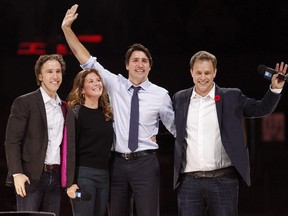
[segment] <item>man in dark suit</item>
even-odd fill
[[[274,75],[271,80],[271,84],[269,89],[261,101],[243,95],[240,89],[232,88],[220,88],[214,82],[217,70],[217,60],[214,55],[205,51],[200,51],[193,56],[190,61],[190,71],[195,85],[191,88],[180,91],[175,94],[173,98],[173,104],[175,111],[176,135],[174,159],[174,186],[178,191],[178,213],[182,216],[191,215],[204,216],[208,210],[211,216],[234,216],[238,215],[238,195],[239,179],[241,178],[245,181],[247,185],[250,185],[250,173],[248,151],[244,138],[243,123],[243,118],[251,118],[262,117],[271,114],[275,109],[280,99],[280,94],[285,82],[279,79]],[[285,75],[288,65],[283,63],[277,64],[275,70]]]
[[[6,132],[5,148],[8,168],[7,184],[14,184],[16,192],[17,211],[39,211],[52,212],[59,216],[61,193],[61,188],[72,186],[74,176],[75,140],[75,122],[72,110],[63,103],[56,93],[62,82],[62,75],[66,68],[65,63],[61,55],[55,54],[51,55],[41,55],[35,65],[35,72],[37,83],[40,87],[38,90],[21,96],[15,99],[12,105],[10,114],[7,125]]]

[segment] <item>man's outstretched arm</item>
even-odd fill
[[[78,60],[80,64],[83,64],[87,62],[90,57],[91,56],[89,52],[82,44],[78,39],[71,27],[73,23],[77,18],[78,17],[78,13],[76,13],[78,6],[79,5],[75,4],[69,9],[68,9],[62,22],[62,23],[61,27],[64,33],[64,35],[69,46],[71,50],[75,56]]]

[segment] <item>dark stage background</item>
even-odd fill
[[[215,81],[219,86],[241,88],[246,95],[260,99],[269,87],[269,82],[261,77],[257,72],[257,65],[264,64],[274,68],[276,63],[282,61],[288,63],[288,3],[284,0],[191,0],[186,1],[148,0],[144,1],[120,0],[85,0],[79,1],[65,0],[0,0],[0,76],[1,80],[0,131],[0,211],[15,210],[14,191],[4,186],[6,174],[6,163],[4,149],[5,129],[11,105],[15,97],[33,90],[37,88],[34,75],[34,64],[40,52],[49,53],[61,52],[67,64],[67,70],[59,94],[64,100],[72,86],[72,80],[80,68],[77,61],[69,52],[60,27],[66,10],[75,3],[79,4],[79,17],[72,27],[78,35],[102,35],[102,41],[83,42],[92,54],[107,68],[116,73],[127,75],[124,64],[124,54],[129,45],[135,42],[142,43],[150,49],[154,62],[149,78],[153,82],[168,89],[171,96],[178,90],[190,87],[192,83],[189,71],[189,60],[194,53],[200,50],[211,51],[218,59],[218,73]],[[288,192],[288,157],[287,130],[285,125],[287,121],[287,90],[285,85],[282,98],[274,115],[270,118],[245,121],[247,136],[247,142],[250,148],[252,187],[240,186],[239,211],[241,215],[283,216],[288,214],[287,196]],[[161,215],[176,215],[177,211],[176,193],[172,188],[173,160],[173,139],[162,126],[158,138],[160,148],[158,154],[161,167],[161,182],[160,195]],[[62,215],[71,215],[70,204],[65,195],[63,201]]]

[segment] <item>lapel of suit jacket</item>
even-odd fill
[[[62,100],[61,107],[64,119],[63,136],[63,138],[61,146],[61,184],[63,188],[65,188],[67,183],[67,150],[68,152],[67,145],[67,141],[68,143],[67,136],[67,129],[66,122],[67,108],[64,102]]]
[[[182,111],[183,111],[182,115],[183,121],[181,122],[183,122],[182,126],[183,131],[187,132],[185,128],[187,124],[188,111],[190,102],[192,100],[190,100],[193,90],[193,88],[188,88],[190,89],[186,89],[188,90],[184,92],[184,95],[180,104],[183,104],[183,108]],[[186,135],[185,133],[184,135]]]
[[[185,93],[185,94],[183,98],[183,111],[184,111],[183,113],[185,117],[186,118],[188,114],[188,110],[190,102],[190,100],[193,90],[193,88],[188,89]]]
[[[222,114],[223,98],[222,89],[216,85],[215,88],[215,98],[219,97],[218,98],[217,102],[216,100],[215,100],[217,115],[218,119],[219,127],[221,130],[222,118]]]
[[[39,109],[45,125],[46,127],[47,129],[48,127],[47,122],[47,118],[46,113],[44,101],[40,90],[39,88],[36,92],[37,94],[36,93],[37,102]]]

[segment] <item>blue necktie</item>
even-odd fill
[[[138,92],[141,88],[140,86],[136,87],[132,86],[132,87],[134,90],[131,102],[130,122],[129,133],[128,147],[133,153],[138,147],[138,139],[139,121],[139,103]]]

